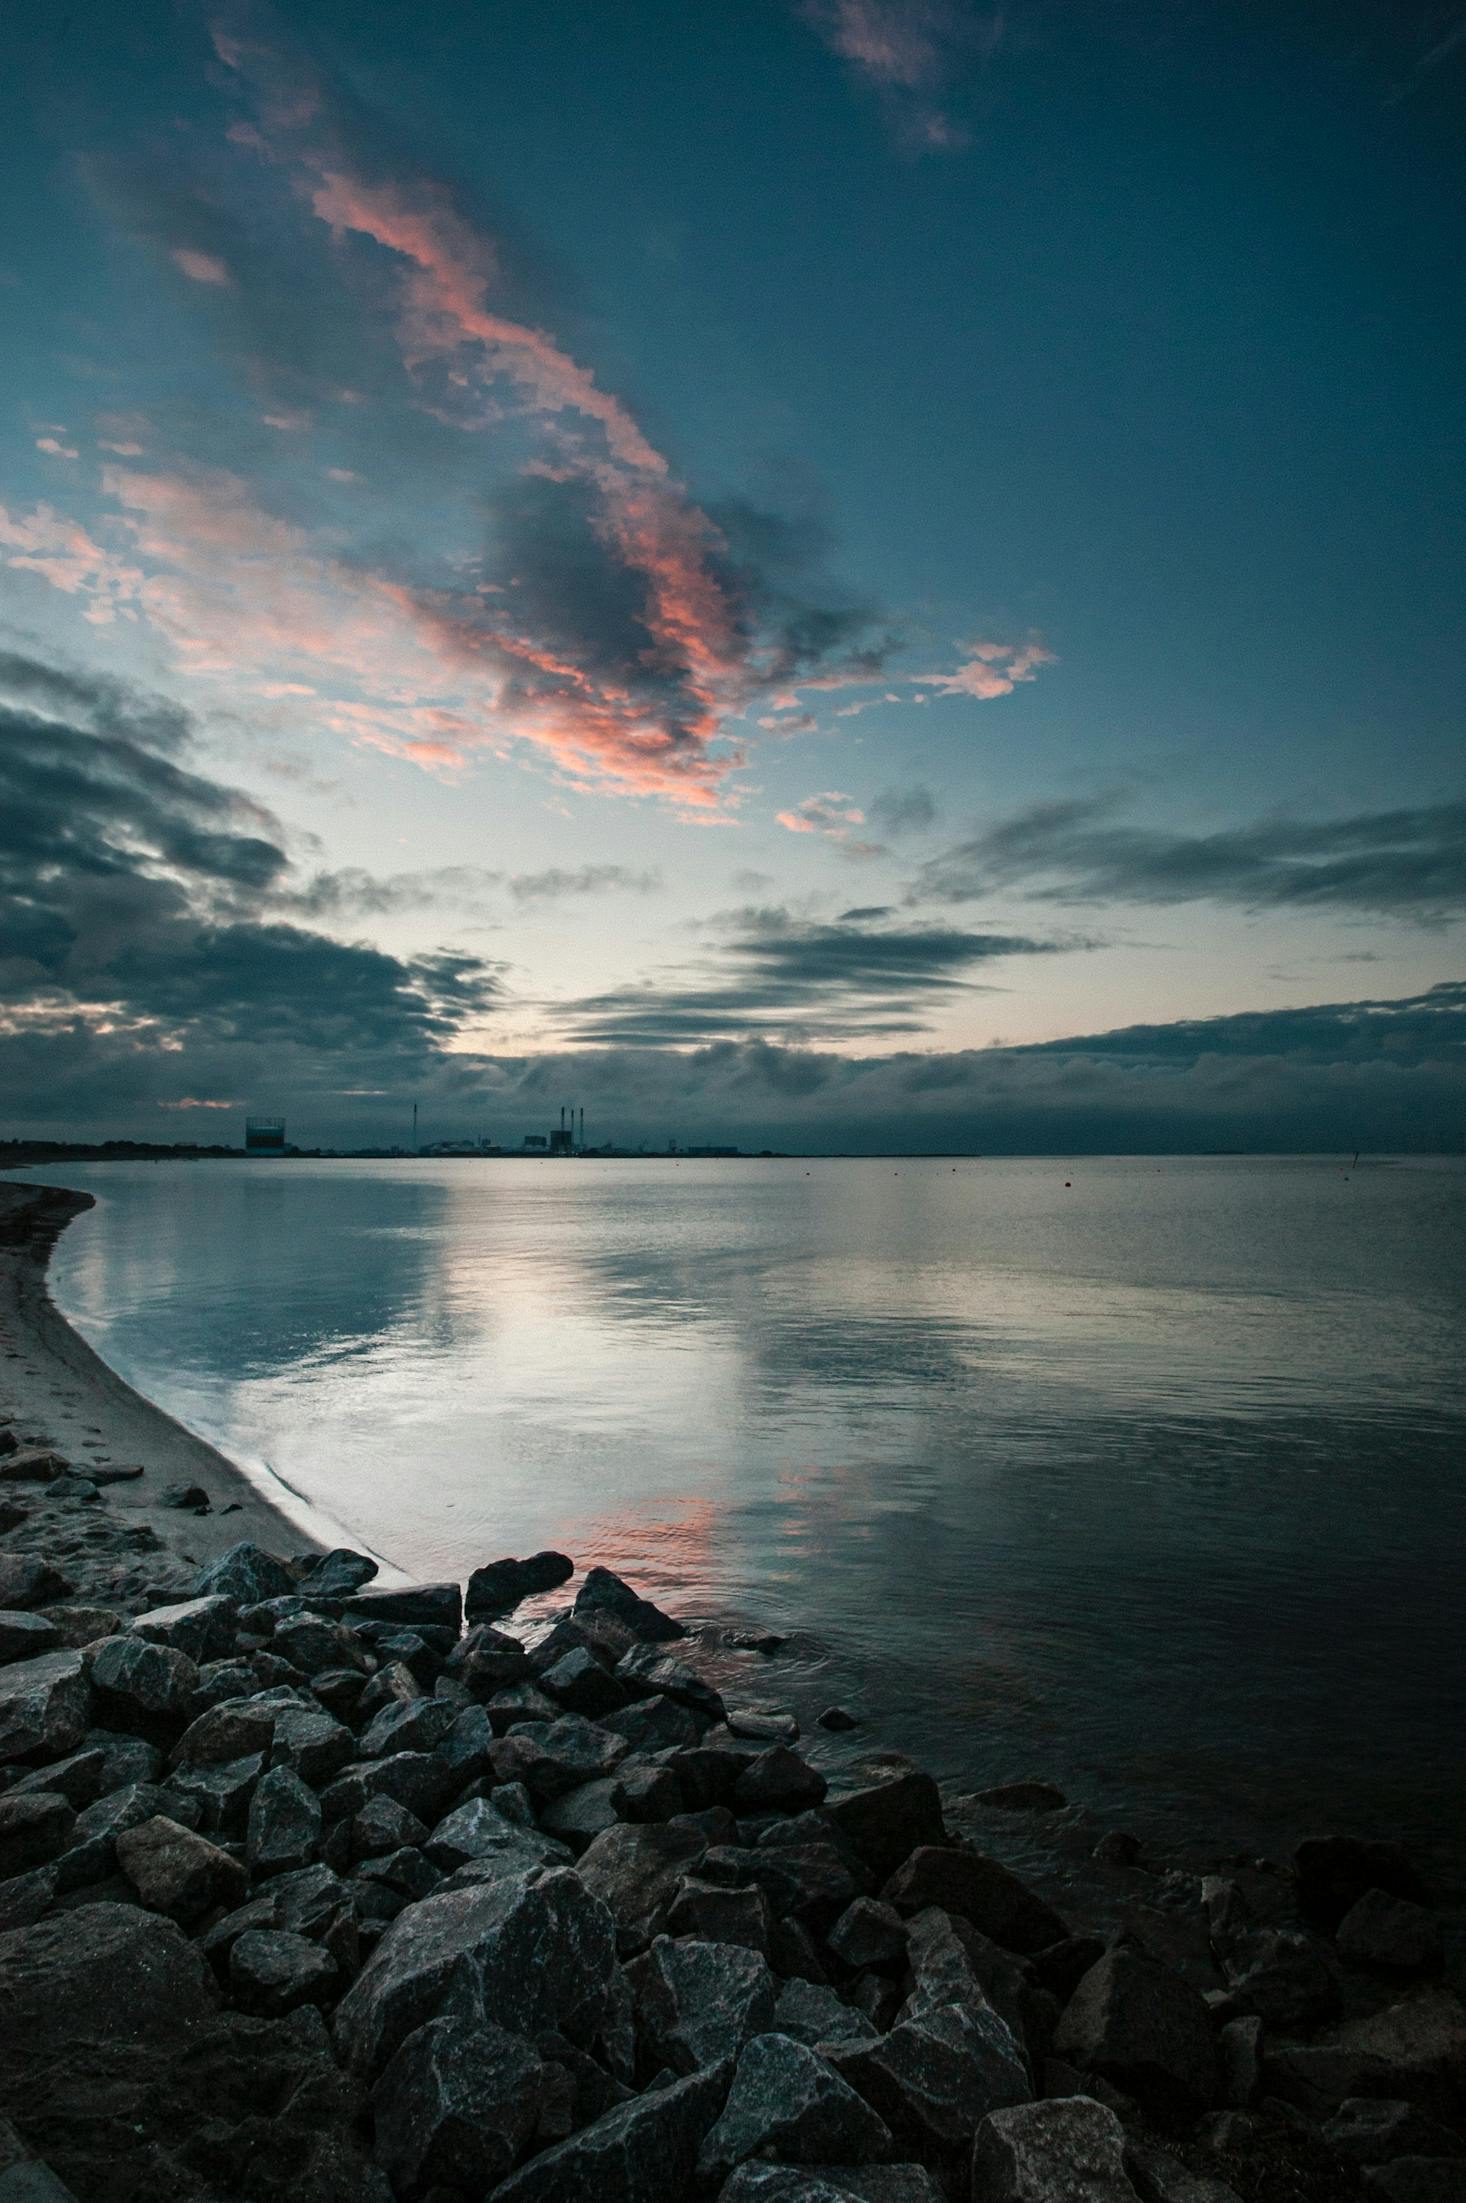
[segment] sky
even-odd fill
[[[435,0],[409,11],[389,0],[81,0],[9,20],[0,52],[0,1120],[15,1135],[238,1141],[246,1113],[283,1114],[300,1145],[383,1143],[468,1136],[515,1145],[577,1104],[593,1141],[1001,1151],[1460,1148],[1466,1128],[1463,372],[1466,13],[1458,0],[1204,0]]]

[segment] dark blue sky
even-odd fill
[[[1459,976],[1463,855],[1462,190],[1466,17],[1459,6],[970,5],[968,0],[551,0],[244,6],[77,6],[7,26],[0,89],[0,187],[13,214],[0,250],[0,647],[10,651],[14,835],[14,1110],[80,1122],[284,1095],[341,1138],[413,1084],[452,1095],[553,1054],[625,1049],[695,1082],[700,1048],[748,1050],[749,1089],[708,1106],[756,1125],[774,1071],[1014,1046],[1423,991]],[[384,1025],[352,1036],[280,1006],[261,1056],[258,1002],[284,1003],[290,969],[366,957]],[[136,808],[166,718],[177,787],[166,818]],[[66,817],[67,877],[37,876],[37,848]],[[72,741],[80,781],[62,788],[41,761]],[[205,811],[233,840],[183,847]],[[245,882],[235,841],[273,851]]]

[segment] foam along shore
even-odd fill
[[[0,1424],[0,2203],[106,2203],[143,2195],[187,2203],[986,2203],[1456,2203],[1466,2167],[1466,2019],[1429,1891],[1395,1845],[1325,1836],[1283,1866],[1236,1860],[1222,1873],[1159,1872],[1113,1841],[1130,1900],[1102,1934],[965,1836],[957,1806],[916,1766],[890,1763],[831,1782],[792,1711],[715,1686],[709,1645],[608,1571],[553,1554],[493,1562],[460,1584],[379,1589],[372,1558],[345,1549],[284,1557],[247,1538],[193,1563],[40,1435]],[[1021,1784],[1004,1801],[1017,1814],[1054,1809],[1045,1785]],[[563,1589],[563,1611],[516,1629],[523,1601]],[[748,1654],[762,1693],[779,1660]]]
[[[266,1486],[139,1394],[101,1359],[60,1313],[50,1296],[45,1275],[54,1244],[68,1224],[95,1204],[89,1194],[0,1180],[0,1413],[19,1434],[41,1437],[106,1488],[119,1519],[151,1529],[169,1551],[198,1563],[246,1537],[283,1550],[323,1550],[336,1541],[330,1525],[282,1484]],[[201,1495],[192,1510],[171,1503],[191,1487]]]

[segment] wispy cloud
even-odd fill
[[[1087,944],[935,925],[890,925],[884,908],[851,911],[831,923],[806,919],[777,906],[729,914],[716,952],[694,968],[590,998],[561,1013],[568,1036],[581,1045],[683,1047],[756,1037],[799,1043],[842,1042],[912,1034],[927,1030],[937,1009],[977,987],[976,973],[1009,958],[1048,954]]]
[[[1002,9],[982,9],[972,0],[800,0],[800,11],[858,78],[877,93],[900,143],[913,151],[953,151],[969,143],[969,132],[953,110],[948,94],[975,60],[991,57],[1001,45],[1006,28]]]
[[[776,814],[777,823],[793,833],[822,836],[839,841],[848,841],[851,829],[865,825],[865,814],[849,796],[836,791],[808,796],[792,807]]]
[[[1386,913],[1428,920],[1466,910],[1466,800],[1317,820],[1273,817],[1205,834],[1142,827],[1123,822],[1111,801],[1038,804],[999,822],[932,858],[917,875],[912,899],[959,903],[1011,888],[1045,901],[1168,904],[1208,901],[1250,906]]]
[[[916,685],[948,695],[964,695],[985,701],[1011,694],[1017,684],[1033,681],[1041,667],[1055,663],[1055,655],[1036,641],[1013,645],[982,639],[964,647],[964,655],[955,670],[916,676]]]

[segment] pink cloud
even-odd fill
[[[1005,26],[1001,9],[981,14],[973,0],[801,0],[800,11],[836,53],[881,96],[899,137],[913,150],[953,150],[969,144],[969,134],[947,111],[940,99],[971,55],[991,56],[1002,42]]]
[[[110,624],[120,610],[126,611],[136,599],[144,579],[141,571],[97,543],[81,525],[57,513],[44,502],[27,515],[13,514],[0,505],[0,551],[5,553],[5,563],[14,569],[33,572],[64,594],[88,598],[85,615],[94,625]]]
[[[791,809],[776,813],[776,821],[792,833],[821,835],[839,841],[848,841],[850,829],[865,824],[865,815],[849,796],[835,790],[807,797]]]
[[[72,461],[77,460],[80,455],[78,449],[64,445],[53,435],[42,435],[35,440],[35,448],[42,453]]]
[[[185,247],[172,249],[170,257],[176,267],[191,281],[205,285],[224,288],[231,287],[231,278],[225,263],[215,255]]]
[[[917,676],[918,684],[948,695],[968,695],[981,700],[992,700],[1012,692],[1016,685],[1032,681],[1041,667],[1056,662],[1055,655],[1034,641],[1016,646],[983,641],[968,645],[966,658],[953,672]]]

